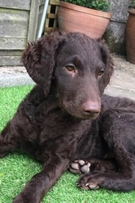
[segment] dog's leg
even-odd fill
[[[40,201],[43,197],[48,191],[56,182],[60,177],[65,170],[66,172],[69,162],[69,160],[68,159],[64,159],[58,156],[55,156],[46,164],[41,172],[33,176],[33,177],[30,182],[28,182],[23,190],[13,201],[13,203],[39,203]]]
[[[134,189],[135,189],[135,179],[134,174],[135,166],[134,168],[135,162],[132,166],[132,161],[125,164],[124,163],[125,170],[117,172],[108,172],[96,171],[87,173],[83,175],[82,175],[77,184],[78,186],[79,187],[80,187],[87,190],[92,189],[96,189],[101,188],[110,189],[116,191],[130,191]],[[127,159],[125,159],[125,162],[127,162]],[[125,158],[129,158],[131,157],[127,157]],[[125,165],[127,164],[128,166]]]
[[[76,160],[70,164],[69,169],[69,171],[76,174],[76,173],[80,174],[84,174],[95,171],[100,171],[104,172],[117,171],[117,167],[115,161],[112,159],[104,160],[92,158],[93,159],[81,160],[83,159],[77,160]]]
[[[104,116],[103,115],[102,126],[102,134],[104,138],[108,144],[109,147],[112,151],[118,167],[118,172],[111,173],[99,172],[97,171],[83,175],[79,180],[78,182],[78,186],[84,189],[96,189],[100,187],[118,191],[130,191],[134,189],[135,189],[135,141],[134,143],[135,137],[135,113],[129,112],[119,111],[115,111],[117,112],[106,112]]]
[[[39,145],[38,150],[36,153],[36,158],[44,163],[42,171],[34,176],[33,177],[26,185],[22,191],[13,201],[13,203],[39,203],[43,197],[48,191],[57,181],[61,176],[67,169],[69,165],[71,158],[73,155],[76,149],[76,138],[70,134],[66,136],[59,136],[54,139],[49,139],[45,141],[44,142],[42,138],[40,141],[41,141]],[[41,132],[41,137],[42,137],[44,133],[44,129],[42,133]]]
[[[0,158],[4,157],[5,156],[9,153],[14,151],[16,149],[17,143],[17,137],[13,136],[14,133],[11,128],[11,124],[9,121],[6,126],[0,134]]]

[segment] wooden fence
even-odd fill
[[[21,57],[22,52],[25,48],[28,41],[32,41],[36,39],[38,27],[39,27],[39,23],[41,16],[45,0],[1,0],[0,3],[0,66],[12,66],[21,65],[20,59]]]

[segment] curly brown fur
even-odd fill
[[[7,123],[0,136],[0,158],[11,152],[19,149],[30,153],[39,161],[43,163],[43,167],[42,171],[34,176],[26,185],[23,190],[13,201],[15,203],[39,203],[43,197],[48,191],[68,168],[71,163],[77,159],[89,160],[92,159],[92,168],[94,175],[88,173],[81,178],[78,183],[80,187],[91,188],[91,177],[95,176],[92,180],[97,187],[102,187],[110,189],[125,191],[135,189],[134,165],[135,166],[134,160],[135,150],[133,141],[135,134],[135,126],[134,128],[135,114],[134,110],[135,104],[133,101],[105,96],[101,97],[105,88],[108,83],[113,72],[113,64],[107,47],[102,41],[98,41],[80,33],[67,33],[56,32],[41,38],[35,42],[29,44],[23,54],[22,59],[28,73],[37,84],[20,104],[12,120]],[[110,151],[113,155],[113,162],[111,157],[106,161],[102,161]],[[100,161],[96,160],[103,159]]]

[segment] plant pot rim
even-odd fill
[[[131,10],[130,8],[128,12],[132,14],[135,14],[135,8],[131,8]]]
[[[86,13],[92,15],[97,16],[97,15],[104,18],[111,18],[112,16],[112,14],[108,12],[101,11],[88,8],[81,6],[66,2],[60,1],[60,6],[63,7],[73,10],[80,11],[78,12]]]

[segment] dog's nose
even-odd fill
[[[99,114],[101,110],[101,106],[100,102],[96,101],[90,101],[92,100],[88,101],[84,103],[83,102],[82,108],[86,115],[88,116],[95,117]]]

